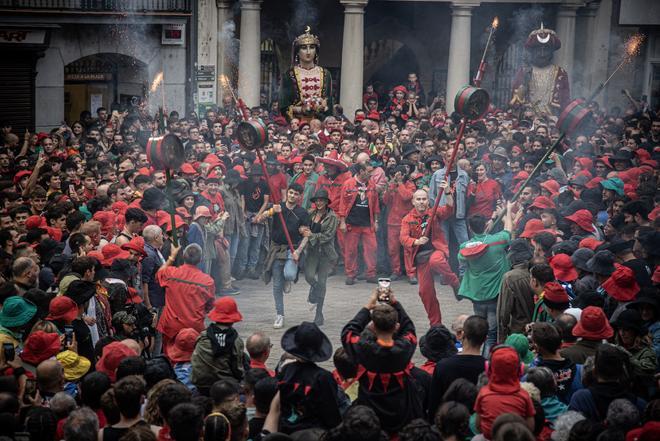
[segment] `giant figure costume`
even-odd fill
[[[313,119],[322,119],[332,114],[332,80],[330,72],[325,68],[318,66],[318,60],[320,45],[318,37],[312,34],[308,26],[304,33],[298,36],[293,43],[292,55],[293,59],[292,66],[283,76],[279,95],[280,99],[280,106],[284,115],[289,121],[293,118],[297,118],[304,122]]]
[[[544,28],[542,23],[541,28],[533,31],[529,35],[524,47],[528,50],[530,65],[522,67],[517,73],[513,83],[513,94],[510,104],[516,107],[529,107],[538,112],[544,112],[550,114],[558,115],[570,100],[570,93],[568,75],[563,68],[552,63],[553,53],[561,47],[561,41],[553,30]]]

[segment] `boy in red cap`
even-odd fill
[[[532,290],[535,292],[536,300],[534,307],[534,312],[532,318],[532,322],[552,322],[566,309],[570,306],[570,301],[566,290],[558,283],[555,280],[554,272],[550,266],[546,264],[539,264],[534,266],[530,269]]]

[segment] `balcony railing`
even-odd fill
[[[0,0],[0,9],[33,10],[51,10],[74,11],[105,12],[115,12],[119,13],[128,12],[191,12],[192,8],[192,0]]]

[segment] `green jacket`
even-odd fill
[[[326,215],[321,221],[321,231],[317,233],[313,233],[309,237],[306,249],[306,253],[313,253],[319,255],[330,262],[338,259],[334,244],[337,229],[339,221],[335,213],[329,208]],[[314,218],[314,210],[310,214],[310,218]]]
[[[191,378],[192,383],[199,388],[209,387],[215,382],[224,378],[233,378],[238,381],[241,381],[244,375],[244,344],[241,338],[237,336],[231,349],[219,356],[214,356],[212,344],[210,339],[207,334],[209,328],[201,332],[194,350],[191,360],[192,369]]]
[[[486,301],[495,299],[499,294],[504,274],[511,268],[506,255],[506,251],[511,234],[507,231],[502,231],[494,234],[483,234],[477,235],[460,245],[459,251],[475,242],[490,244],[497,242],[505,242],[501,244],[489,246],[484,254],[478,257],[466,259],[459,252],[458,257],[459,262],[467,267],[459,289],[459,295],[474,301]]]

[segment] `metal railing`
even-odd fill
[[[76,11],[103,12],[149,12],[153,11],[162,12],[190,12],[192,9],[192,0],[0,0],[0,9],[33,10],[53,10]]]

